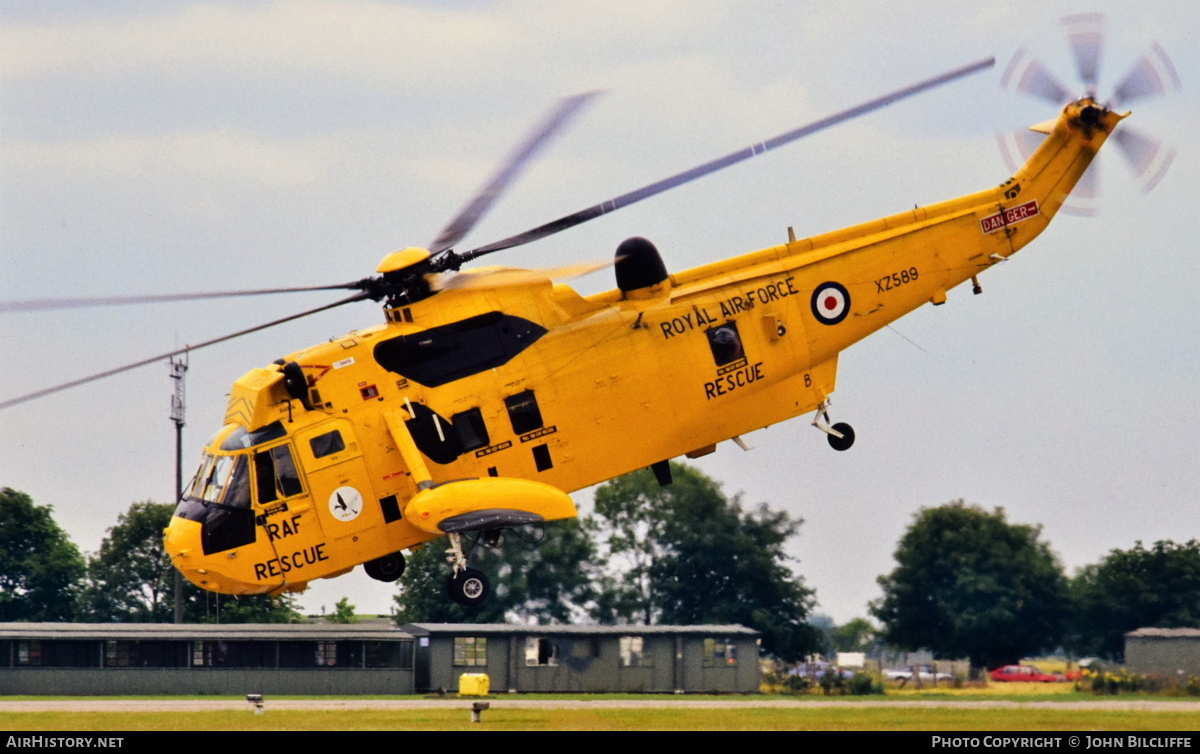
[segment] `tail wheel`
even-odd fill
[[[849,424],[843,423],[836,423],[831,428],[844,436],[839,438],[831,434],[827,437],[830,446],[836,450],[841,451],[849,449],[853,444],[855,439],[855,435],[854,431]]]
[[[368,576],[376,580],[384,582],[393,582],[399,579],[404,572],[406,564],[403,553],[397,552],[364,563],[364,569]]]
[[[465,569],[456,575],[452,576],[448,583],[448,590],[452,600],[462,605],[472,607],[483,603],[490,594],[490,586],[488,578],[483,572],[472,569]]]

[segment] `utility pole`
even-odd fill
[[[183,494],[182,449],[182,431],[185,424],[185,375],[188,368],[188,354],[186,350],[180,359],[171,358],[169,362],[170,377],[175,381],[171,404],[171,418],[175,425],[176,431],[175,488],[175,505],[181,502]],[[174,623],[179,624],[183,623],[183,580],[181,572],[176,568],[174,572]]]

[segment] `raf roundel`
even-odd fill
[[[811,301],[811,308],[814,315],[819,322],[828,325],[836,325],[844,320],[850,309],[850,296],[846,288],[839,283],[830,281],[820,284],[814,292]]]

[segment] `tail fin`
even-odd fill
[[[1122,115],[1108,109],[1089,98],[1084,98],[1066,106],[1056,121],[1035,125],[1032,130],[1048,133],[1048,137],[1013,177],[1015,183],[1023,189],[1022,195],[1036,198],[1047,221],[1055,216],[1074,188],[1098,151],[1119,122],[1130,113]]]

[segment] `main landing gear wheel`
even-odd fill
[[[368,576],[376,580],[384,582],[393,582],[399,579],[404,572],[406,564],[403,553],[397,552],[364,563],[364,569]]]
[[[490,585],[487,577],[483,572],[472,569],[466,569],[451,577],[448,582],[448,590],[451,598],[456,602],[465,606],[474,607],[484,602],[490,593]]]
[[[855,440],[855,435],[854,431],[850,425],[846,423],[836,423],[830,428],[841,434],[841,438],[829,433],[827,437],[828,443],[834,449],[838,451],[844,451],[849,449],[853,444]]]

